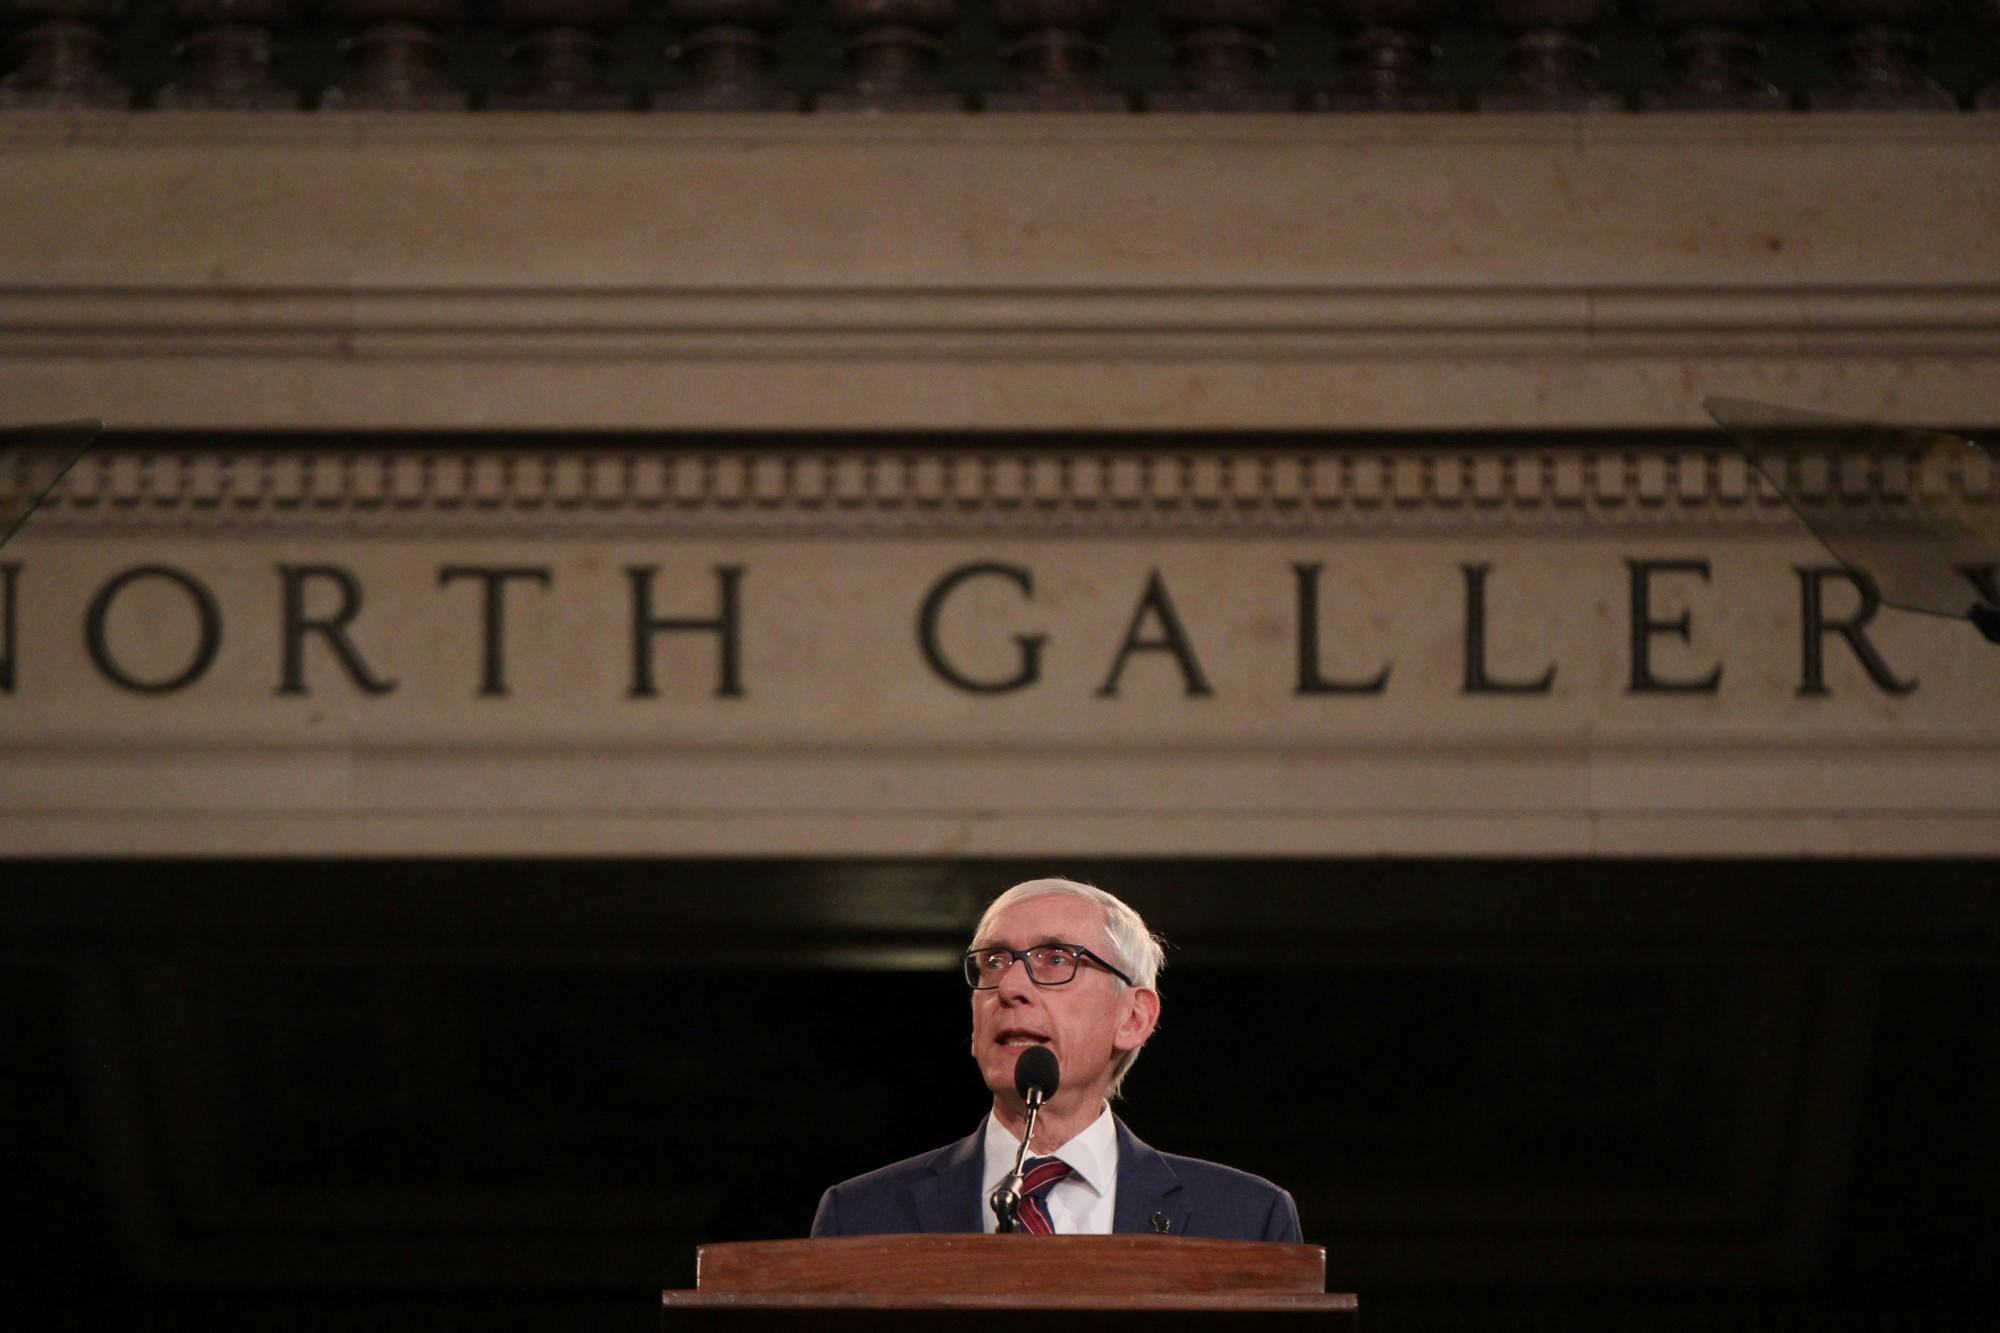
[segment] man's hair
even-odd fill
[[[1017,884],[996,897],[983,914],[972,937],[973,946],[986,937],[997,915],[1019,903],[1042,896],[1062,895],[1082,899],[1098,907],[1103,914],[1103,940],[1112,962],[1131,978],[1133,987],[1157,990],[1157,976],[1165,965],[1163,940],[1149,930],[1143,919],[1133,908],[1115,896],[1092,885],[1063,878],[1042,878]],[[1124,1080],[1140,1053],[1139,1047],[1121,1054],[1113,1072],[1108,1095],[1117,1098]],[[1071,941],[1089,946],[1088,941]]]

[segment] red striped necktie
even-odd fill
[[[1054,1229],[1047,1207],[1047,1197],[1057,1183],[1072,1174],[1069,1165],[1056,1157],[1030,1158],[1023,1166],[1023,1196],[1018,1215],[1021,1230],[1027,1233],[1042,1235],[1054,1234]]]

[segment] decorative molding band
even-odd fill
[[[778,532],[1167,530],[1247,535],[1262,531],[1601,526],[1765,526],[1792,522],[1780,495],[1730,447],[1605,446],[1587,441],[1545,448],[1391,447],[1363,443],[1324,448],[1064,449],[889,447],[814,450],[765,448],[203,451],[98,450],[83,457],[34,520],[39,531],[325,529],[532,528],[541,533],[679,529]],[[1800,454],[1790,458],[1792,490],[1881,522],[1937,502],[2000,511],[2000,480],[1984,455],[1968,452],[1924,457]],[[0,470],[0,501],[20,492],[21,478]]]
[[[1233,361],[1703,357],[1896,356],[1910,358],[2000,358],[2000,283],[1931,286],[1587,287],[1370,286],[1038,287],[724,287],[646,290],[444,287],[318,289],[31,286],[0,287],[0,358],[337,358],[344,362],[423,359],[738,361],[879,359],[1151,362],[1224,358]]]

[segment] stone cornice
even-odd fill
[[[336,358],[348,363],[442,358],[552,362],[580,359],[665,362],[890,360],[915,363],[1095,359],[1129,363],[1453,360],[1789,357],[1813,361],[1857,352],[1911,359],[2000,358],[2000,282],[1933,285],[1680,287],[1620,286],[1236,286],[757,286],[598,289],[492,285],[418,288],[238,288],[225,298],[209,287],[0,287],[0,357],[170,360]]]
[[[244,428],[1373,428],[1696,426],[1703,393],[1731,393],[1862,415],[1976,422],[2000,418],[2000,205],[1988,184],[2000,167],[2000,119],[1992,116],[836,117],[136,115],[16,116],[0,152],[11,186],[0,206],[0,389],[15,420],[97,414],[121,425]]]

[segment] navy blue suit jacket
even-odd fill
[[[1290,1193],[1255,1175],[1197,1159],[1159,1153],[1136,1138],[1121,1120],[1115,1120],[1119,1164],[1113,1230],[1117,1234],[1150,1234],[1160,1230],[1153,1215],[1165,1218],[1168,1234],[1230,1239],[1299,1242],[1303,1237]],[[812,1227],[813,1236],[970,1232],[989,1214],[983,1188],[985,1121],[976,1132],[952,1145],[881,1168],[831,1187],[822,1196]]]

